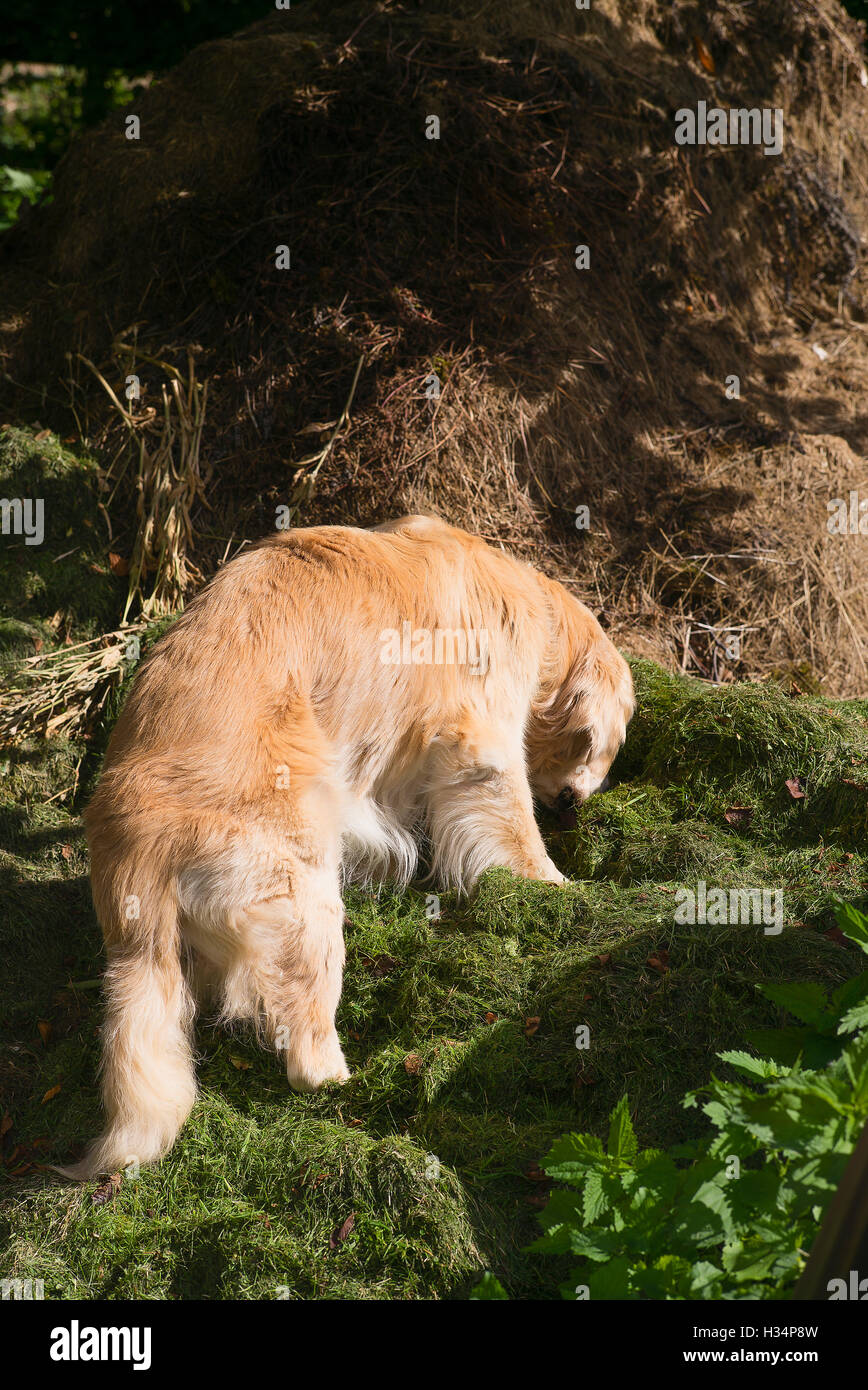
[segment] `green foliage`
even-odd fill
[[[21,203],[25,200],[35,204],[41,191],[48,185],[50,178],[48,171],[16,169],[3,164],[0,168],[0,232],[13,224],[18,214]]]
[[[826,1066],[842,1053],[847,1035],[868,1026],[868,970],[862,974],[848,980],[831,992],[816,982],[769,984],[757,986],[764,996],[800,1020],[806,1026],[748,1031],[747,1041],[764,1055],[788,1067],[799,1061],[808,1068]],[[842,902],[835,907],[839,928],[868,955],[868,919],[850,904]]]
[[[469,1295],[471,1301],[503,1301],[508,1299],[508,1295],[502,1285],[490,1271],[485,1273],[479,1284]]]
[[[685,1097],[685,1108],[701,1108],[714,1130],[692,1144],[639,1150],[625,1094],[612,1111],[607,1146],[592,1134],[574,1132],[557,1141],[544,1163],[547,1174],[565,1185],[554,1192],[541,1217],[545,1232],[530,1249],[542,1253],[580,1257],[560,1291],[568,1299],[747,1299],[784,1297],[798,1276],[824,1210],[832,1196],[868,1116],[868,1033],[865,1032],[868,970],[830,995],[816,983],[764,986],[761,992],[805,1022],[796,1060],[759,1057],[740,1051],[723,1052],[719,1058],[748,1080],[711,1080],[708,1086]],[[841,903],[837,915],[842,930],[868,953],[868,917]],[[802,1068],[801,1055],[820,1042],[835,1048],[833,1058],[819,1052],[818,1069]]]

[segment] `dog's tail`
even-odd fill
[[[93,881],[94,899],[105,937],[108,961],[105,979],[106,1015],[102,1031],[102,1091],[108,1126],[76,1165],[58,1170],[70,1178],[81,1179],[158,1159],[170,1148],[196,1099],[196,1083],[190,1034],[195,1006],[183,970],[176,889],[159,848],[145,837],[127,854],[99,856],[105,868]]]

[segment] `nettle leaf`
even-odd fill
[[[483,1276],[479,1284],[469,1294],[469,1300],[478,1301],[508,1300],[509,1296],[498,1280],[492,1273],[487,1271]]]
[[[775,1212],[779,1205],[783,1180],[777,1164],[759,1169],[746,1169],[741,1171],[738,1177],[728,1179],[726,1188],[735,1224],[744,1220],[749,1226],[759,1211]]]
[[[819,983],[805,982],[796,983],[763,984],[756,987],[766,998],[784,1008],[803,1022],[816,1028],[821,1031],[832,1024],[833,1018],[829,1011],[829,1002],[826,990]]]
[[[760,1052],[786,1068],[794,1066],[800,1059],[807,1069],[823,1068],[840,1054],[840,1043],[838,1039],[809,1029],[793,1026],[788,1028],[755,1030],[746,1033],[747,1041]]]
[[[630,1191],[630,1207],[636,1210],[647,1204],[650,1198],[655,1204],[671,1205],[678,1189],[680,1177],[679,1171],[672,1159],[662,1154],[644,1166],[636,1176]]]
[[[643,1263],[632,1270],[632,1282],[636,1292],[648,1298],[657,1300],[690,1297],[693,1269],[691,1261],[683,1257],[669,1254],[658,1257],[652,1264]]]
[[[868,1107],[868,1032],[862,1034],[845,1048],[834,1070],[836,1076],[840,1075],[849,1084],[851,1105],[860,1117]]]
[[[852,1150],[851,1144],[845,1142],[839,1143],[834,1151],[825,1151],[812,1156],[803,1162],[790,1163],[787,1174],[787,1187],[794,1201],[806,1206],[813,1200],[827,1200],[837,1189]]]
[[[835,906],[835,914],[838,926],[842,932],[868,955],[868,918],[851,904],[840,901]]]
[[[709,1117],[715,1126],[721,1128],[729,1123],[731,1118],[731,1112],[729,1106],[718,1100],[711,1100],[702,1105],[702,1110]]]
[[[573,1254],[583,1256],[596,1262],[607,1261],[622,1252],[622,1242],[616,1233],[600,1230],[589,1232],[573,1229],[570,1232],[570,1249]]]
[[[868,970],[846,981],[834,991],[831,997],[834,1006],[840,1014],[868,997]]]
[[[526,1249],[531,1252],[559,1255],[568,1254],[571,1250],[571,1226],[567,1224],[561,1224],[552,1228],[527,1246]]]
[[[628,1096],[625,1094],[615,1107],[611,1115],[608,1142],[608,1156],[624,1162],[631,1162],[637,1157],[638,1145],[630,1116]]]
[[[868,998],[846,1011],[839,1020],[838,1035],[854,1032],[868,1026]]]
[[[728,1208],[723,1213],[701,1202],[692,1201],[684,1206],[677,1208],[673,1214],[671,1229],[675,1242],[685,1251],[697,1250],[721,1244],[733,1228]]]
[[[744,1051],[736,1050],[716,1054],[721,1060],[750,1076],[761,1078],[776,1077],[782,1075],[784,1070],[775,1061],[756,1057]]]
[[[695,1298],[715,1298],[719,1296],[719,1287],[724,1277],[723,1270],[707,1261],[699,1261],[692,1268],[689,1287],[689,1296]]]
[[[777,1248],[769,1248],[765,1241],[755,1238],[749,1238],[745,1240],[738,1240],[726,1245],[723,1250],[722,1261],[724,1269],[737,1283],[765,1279],[771,1272],[778,1257]]]
[[[556,1189],[551,1194],[548,1202],[540,1216],[543,1225],[549,1233],[553,1233],[554,1228],[565,1223],[580,1223],[580,1218],[583,1212],[583,1203],[581,1193],[574,1190],[564,1189]]]
[[[594,1224],[611,1211],[613,1207],[624,1196],[622,1183],[616,1175],[591,1173],[585,1181],[583,1214],[586,1226]]]
[[[576,1275],[576,1284],[587,1284],[592,1300],[622,1300],[628,1298],[632,1293],[631,1266],[628,1256],[619,1256],[588,1272],[583,1276],[580,1270]]]
[[[583,1133],[572,1133],[564,1136],[554,1144],[543,1164],[546,1173],[557,1180],[571,1182],[583,1180],[587,1173],[593,1171],[607,1171],[609,1167],[601,1140],[594,1135]]]

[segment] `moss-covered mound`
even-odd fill
[[[290,1093],[276,1058],[203,1022],[198,1031],[202,1096],[174,1151],[159,1166],[122,1179],[119,1188],[64,1185],[43,1165],[66,1156],[98,1128],[99,935],[89,903],[84,847],[74,788],[86,791],[98,760],[84,740],[25,746],[8,755],[0,788],[0,890],[3,894],[0,1081],[6,1114],[0,1185],[0,1242],[7,1253],[5,1274],[44,1279],[47,1296],[178,1298],[463,1297],[484,1268],[494,1268],[515,1297],[556,1296],[561,1267],[526,1252],[548,1190],[537,1167],[555,1136],[572,1129],[605,1130],[610,1109],[626,1087],[642,1143],[675,1143],[696,1133],[703,1117],[679,1105],[684,1091],[725,1070],[714,1054],[744,1044],[749,1029],[788,1021],[756,988],[761,981],[841,981],[861,969],[861,958],[832,927],[835,897],[864,903],[868,886],[868,704],[789,696],[769,686],[715,691],[637,662],[638,712],[609,790],[589,801],[570,830],[544,824],[552,855],[574,878],[567,888],[528,883],[500,870],[487,874],[471,902],[431,898],[424,883],[402,895],[349,893],[346,983],[338,1021],[354,1076],[343,1089],[308,1097]],[[714,890],[780,893],[780,920],[737,911],[721,921],[677,920],[679,894]]]

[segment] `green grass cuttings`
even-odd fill
[[[695,1137],[706,1121],[680,1105],[684,1092],[728,1071],[714,1054],[745,1045],[747,1031],[791,1023],[784,1011],[760,995],[758,983],[805,980],[833,986],[859,971],[859,953],[831,932],[835,897],[864,904],[868,882],[868,705],[789,695],[767,684],[714,690],[636,662],[638,710],[609,790],[583,807],[573,830],[542,821],[552,855],[575,879],[568,889],[525,882],[502,870],[488,873],[469,903],[442,894],[437,917],[424,883],[405,894],[348,892],[348,963],[338,1023],[354,1074],[347,1086],[310,1097],[290,1093],[277,1059],[203,1021],[199,1033],[201,1098],[177,1146],[161,1165],[123,1178],[118,1190],[69,1186],[46,1169],[97,1131],[101,951],[87,886],[85,845],[78,817],[58,792],[92,785],[100,739],[31,743],[4,753],[0,783],[0,952],[0,1081],[4,1130],[0,1184],[0,1276],[42,1279],[48,1298],[464,1298],[490,1268],[516,1298],[555,1297],[567,1267],[528,1251],[550,1190],[537,1166],[559,1134],[579,1130],[605,1134],[611,1109],[627,1089],[640,1144],[662,1146]],[[757,921],[677,923],[676,895],[702,881],[710,888],[781,890],[783,930],[770,936]],[[57,599],[48,585],[32,587],[32,620],[38,628]]]
[[[86,640],[118,625],[118,598],[124,584],[111,574],[108,559],[110,548],[105,518],[100,515],[100,483],[97,465],[87,456],[76,455],[48,430],[39,438],[30,431],[6,425],[0,429],[0,498],[10,501],[27,499],[40,504],[44,533],[40,543],[31,543],[23,533],[16,533],[14,514],[3,520],[5,531],[0,536],[0,660],[11,654],[31,656],[39,642]]]

